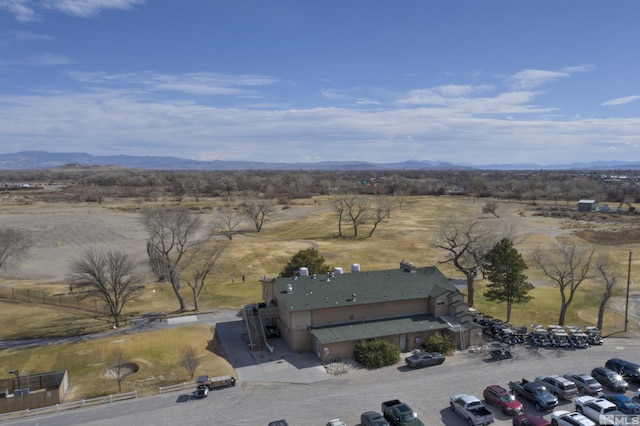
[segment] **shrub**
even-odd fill
[[[438,352],[444,354],[450,354],[453,344],[452,339],[441,332],[435,332],[427,338],[423,346],[427,352]]]
[[[356,361],[367,368],[378,368],[394,364],[399,361],[400,353],[399,348],[395,345],[385,340],[376,339],[374,340],[361,341],[355,346],[354,355]]]

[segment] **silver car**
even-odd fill
[[[587,374],[568,373],[563,376],[567,379],[575,383],[579,391],[588,394],[594,394],[598,393],[602,391],[602,386],[596,379],[591,376]]]

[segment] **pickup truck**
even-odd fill
[[[472,395],[463,394],[452,395],[450,399],[450,408],[464,419],[471,426],[483,426],[488,425],[494,422],[493,414],[487,409],[480,399]]]
[[[406,404],[396,399],[387,401],[381,404],[381,410],[385,419],[393,426],[424,426],[424,424],[418,417],[417,413]]]
[[[512,393],[517,396],[522,396],[534,403],[537,411],[551,410],[558,405],[558,398],[551,394],[543,384],[536,382],[531,382],[523,378],[521,382],[509,381],[509,388]]]
[[[592,420],[597,424],[611,425],[615,424],[613,418],[617,416],[622,416],[622,414],[617,408],[615,404],[603,398],[598,398],[591,396],[582,396],[575,399],[575,407],[577,412]],[[611,416],[610,419],[606,417]]]

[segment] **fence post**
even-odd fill
[[[30,289],[27,289],[27,302],[30,303]]]

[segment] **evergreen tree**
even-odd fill
[[[527,276],[523,273],[528,267],[519,253],[509,238],[503,238],[493,247],[487,252],[484,258],[484,271],[486,276],[490,282],[484,295],[488,300],[507,304],[507,312],[506,321],[509,323],[513,304],[525,304],[534,298],[527,293],[535,287],[527,281]]]
[[[283,270],[280,274],[280,277],[292,277],[296,275],[301,267],[306,267],[311,275],[316,274],[325,274],[329,272],[330,266],[326,264],[325,258],[321,256],[316,248],[310,248],[308,249],[300,250],[290,259]]]

